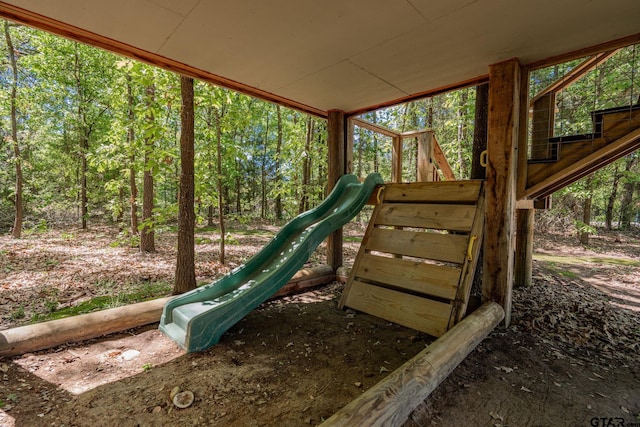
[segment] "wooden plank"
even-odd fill
[[[433,163],[433,135],[430,131],[419,135],[417,145],[417,182],[430,182],[434,181],[433,176],[433,171],[435,167]]]
[[[606,113],[602,114],[602,137],[608,142],[618,139],[624,135],[640,127],[640,110],[630,110],[625,111]]]
[[[449,329],[461,320],[466,313],[468,303],[480,253],[484,235],[485,206],[484,191],[481,191],[480,197],[478,201],[478,208],[475,214],[473,225],[469,235],[466,256],[462,268],[461,275],[449,324]]]
[[[359,265],[363,258],[363,257],[367,250],[373,230],[375,230],[374,225],[375,219],[379,211],[381,205],[379,204],[375,206],[375,207],[370,220],[365,231],[364,236],[359,248],[358,253],[354,261],[354,263],[350,271],[338,306],[340,309],[344,308],[345,301],[349,293],[355,277],[355,272],[359,269]]]
[[[515,220],[515,205],[517,158],[516,150],[519,130],[521,68],[516,58],[490,66],[489,108],[488,119],[488,154],[486,174],[486,217],[485,226],[483,298],[500,303],[505,311],[505,324],[509,325],[510,319],[512,294]]]
[[[385,225],[392,226],[425,228],[443,230],[450,230],[468,232],[472,224],[476,208],[474,205],[425,204],[411,203],[383,203],[375,220],[375,225]]]
[[[538,93],[530,102],[532,106],[539,100],[545,96],[551,94],[555,95],[555,93],[561,91],[585,75],[585,74],[604,62],[620,50],[619,48],[607,51],[597,53],[572,69],[566,74]]]
[[[434,260],[444,262],[449,262],[462,264],[464,260],[468,237],[464,235],[445,234],[399,230],[374,228],[366,245],[366,249],[393,254]]]
[[[460,267],[455,267],[432,264],[419,261],[383,257],[365,253],[355,275],[355,279],[391,285],[395,287],[450,300],[455,298],[461,273]]]
[[[478,198],[482,180],[467,180],[465,181],[443,181],[431,183],[415,183],[387,184],[385,187],[383,202],[418,202],[445,203],[476,204]]]
[[[534,200],[530,199],[521,199],[516,201],[516,208],[519,209],[533,209],[534,207]]]
[[[455,175],[444,153],[439,144],[434,134],[433,137],[433,155],[434,159],[438,166],[442,174],[446,180],[456,180]]]
[[[347,297],[346,306],[384,319],[437,337],[443,335],[446,331],[452,305],[364,283],[355,280]]]
[[[350,117],[348,120],[357,126],[392,138],[400,137],[400,133],[394,131],[381,125],[370,122],[360,118],[354,117]]]
[[[479,308],[448,332],[393,372],[325,421],[321,426],[326,427],[375,426],[402,426],[410,415],[435,389],[497,325],[504,317],[504,312],[498,304],[489,302]]]
[[[560,189],[597,170],[607,165],[621,157],[637,149],[640,144],[640,127],[634,131],[624,136],[593,153],[585,156],[576,161],[566,164],[562,169],[556,170],[556,166],[550,167],[547,165],[529,165],[529,170],[528,187],[523,193],[524,197],[534,198],[545,197]],[[543,166],[547,166],[554,173],[546,178],[541,179],[544,175]],[[535,166],[542,166],[541,168],[533,167]]]

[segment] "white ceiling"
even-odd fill
[[[640,0],[267,0],[10,0],[0,4],[0,15],[16,17],[14,6],[204,71],[256,89],[257,94],[269,93],[315,110],[339,109],[353,111],[486,75],[490,64],[516,57],[524,64],[616,39],[640,33]]]

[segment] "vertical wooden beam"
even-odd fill
[[[516,58],[490,66],[489,110],[488,115],[488,155],[486,173],[486,195],[484,261],[483,299],[497,302],[504,308],[506,325],[510,325],[511,300],[512,296],[515,224],[517,149],[519,126],[521,66]]]
[[[517,209],[516,220],[516,240],[514,274],[514,286],[530,286],[532,278],[533,244],[534,234],[534,220],[535,212],[532,201],[527,201],[528,207],[521,209]],[[518,204],[523,202],[518,195],[525,191],[528,165],[527,158],[528,145],[529,91],[529,71],[522,73],[520,89],[520,104],[518,141],[517,194]],[[547,128],[543,132],[546,138],[545,143],[545,150],[548,155],[549,145],[548,138],[553,135],[554,119],[555,94],[551,93],[548,97],[541,97],[539,101],[547,103],[550,109],[546,111],[548,116]],[[531,150],[532,157],[542,155],[534,152],[538,148],[534,145]],[[541,106],[534,106],[534,121],[536,116],[535,110]]]
[[[402,155],[403,157],[402,148],[402,144],[403,140],[402,136],[399,135],[392,138],[392,175],[391,182],[398,183],[402,182]]]
[[[517,209],[517,224],[515,258],[515,273],[514,286],[530,286],[532,279],[532,267],[535,209]]]
[[[418,136],[417,147],[418,158],[417,173],[417,181],[420,182],[435,181],[434,176],[433,149],[433,132],[424,132]]]
[[[343,111],[337,110],[330,110],[328,113],[327,135],[328,153],[328,193],[331,192],[339,178],[345,173],[347,168],[346,161],[346,136],[345,115]],[[330,235],[327,240],[327,263],[335,270],[343,265],[343,230],[339,229]]]

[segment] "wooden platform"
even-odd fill
[[[342,296],[340,307],[350,307],[438,337],[462,319],[465,313],[473,277],[482,240],[484,217],[484,205],[482,180],[472,181],[452,181],[400,184],[386,184],[381,199],[381,203],[376,206]]]
[[[633,151],[640,148],[640,105],[633,105],[614,108],[592,112],[592,116],[595,133],[549,138],[549,158],[529,161],[527,169],[526,188],[523,194],[519,194],[519,198],[543,198]]]

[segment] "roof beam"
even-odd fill
[[[323,118],[327,118],[327,112],[295,101],[203,70],[130,45],[53,19],[4,2],[0,1],[0,17],[92,46],[99,48],[183,75],[214,84],[223,87],[254,97]]]
[[[556,93],[563,90],[570,85],[584,76],[588,72],[592,70],[600,64],[604,62],[620,50],[619,48],[599,53],[587,59],[573,69],[564,76],[554,82],[539,93],[529,102],[532,107],[537,100],[550,93]]]

